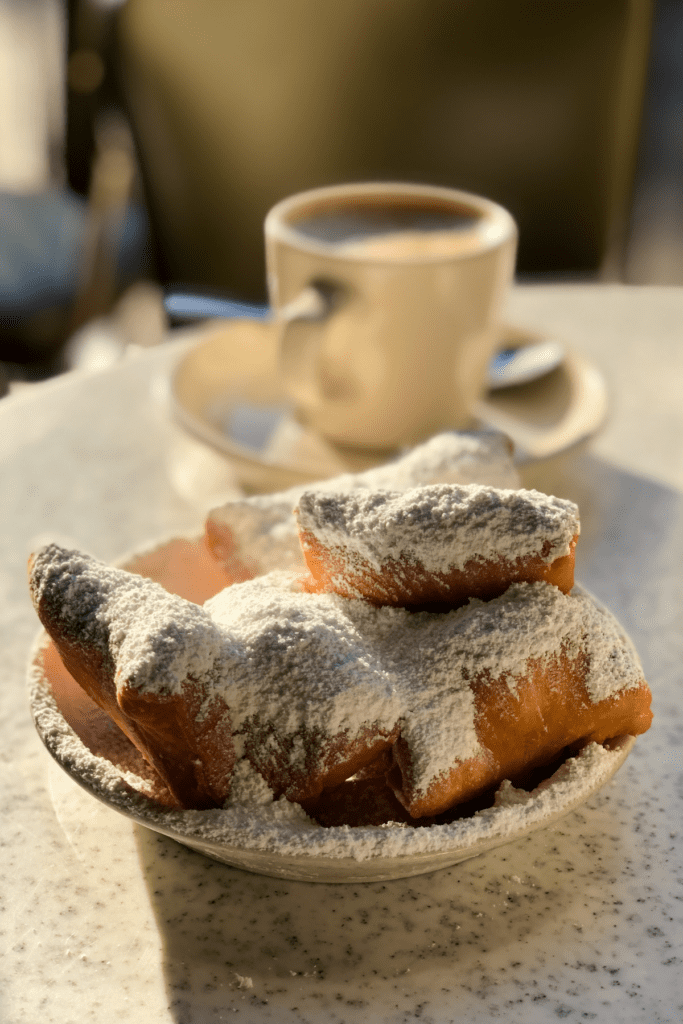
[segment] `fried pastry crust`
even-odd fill
[[[101,564],[87,556],[50,545],[33,556],[29,564],[29,584],[37,614],[53,640],[66,668],[87,693],[112,719],[151,764],[183,808],[219,807],[228,795],[235,757],[229,710],[212,685],[220,669],[223,639],[200,607],[167,593],[163,588],[139,576]],[[150,670],[156,677],[150,687]]]
[[[345,493],[333,494],[303,493],[296,510],[302,547],[310,575],[303,587],[310,593],[335,592],[346,598],[362,598],[372,603],[415,610],[446,611],[463,605],[472,598],[489,600],[502,594],[512,583],[544,581],[569,594],[574,584],[575,549],[579,531],[578,511],[572,503],[527,491],[505,491],[479,486],[434,485],[405,492]]]
[[[651,725],[650,692],[645,681],[598,702],[591,701],[586,685],[589,658],[585,649],[572,658],[562,648],[557,654],[529,660],[525,674],[516,680],[484,673],[470,682],[475,704],[475,726],[481,749],[477,756],[452,763],[424,789],[417,786],[410,744],[400,737],[393,749],[394,765],[387,777],[398,798],[413,818],[435,815],[475,798],[506,780],[522,786],[534,770],[550,763],[566,748],[580,749],[591,742],[603,743],[624,735],[640,735]]]

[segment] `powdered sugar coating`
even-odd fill
[[[430,572],[447,572],[452,569],[461,569],[474,558],[497,561],[502,558],[510,562],[528,555],[537,555],[548,564],[569,553],[572,541],[579,532],[578,508],[574,503],[532,490],[505,490],[479,485],[434,484],[401,492],[395,491],[336,493],[308,491],[301,495],[296,513],[301,532],[311,534],[326,548],[357,555],[378,571],[389,562],[422,566]]]
[[[484,432],[450,432],[437,435],[393,461],[361,473],[346,474],[316,483],[316,491],[344,493],[355,491],[371,492],[380,489],[401,490],[435,482],[452,483],[480,483],[502,488],[514,488],[520,483],[513,462],[510,442],[502,433]],[[253,575],[277,569],[297,568],[303,564],[293,509],[308,486],[302,485],[275,494],[259,495],[228,503],[210,512],[208,519],[209,530],[227,531],[236,550],[244,554]]]
[[[245,583],[235,584],[207,602],[204,607],[238,655],[218,685],[230,709],[235,731],[239,731],[245,722],[256,718],[273,723],[279,734],[291,735],[304,728],[334,736],[340,732],[357,733],[370,722],[391,730],[400,715],[391,672],[382,665],[381,652],[362,635],[363,623],[350,614],[343,601],[326,595],[301,594],[293,575],[275,572]],[[300,749],[299,755],[303,766],[306,751]]]
[[[31,576],[34,600],[62,630],[64,635],[79,647],[97,652],[107,674],[116,681],[117,690],[128,687],[142,693],[179,694],[189,677],[201,686],[210,687],[225,647],[225,638],[200,607],[167,592],[164,588],[148,579],[110,567],[80,552],[67,551],[51,543],[34,555]]]
[[[183,835],[201,840],[272,853],[279,857],[342,859],[349,858],[360,863],[380,859],[404,859],[460,850],[453,863],[482,849],[510,839],[549,822],[585,799],[611,776],[624,758],[622,749],[609,750],[597,744],[589,744],[577,757],[568,759],[551,780],[530,793],[502,783],[494,806],[448,825],[413,828],[394,821],[380,826],[322,828],[309,818],[299,806],[282,799],[263,807],[184,813],[153,812],[147,817],[150,823],[181,830]],[[415,873],[407,862],[384,877]],[[429,870],[440,865],[435,863],[420,870]]]
[[[433,482],[452,483],[479,483],[502,488],[510,488],[519,485],[518,473],[514,467],[512,444],[506,435],[493,431],[444,432],[415,447],[395,460],[362,473],[345,475],[321,483],[322,490],[394,489],[401,490]]]
[[[549,823],[578,804],[607,781],[622,762],[630,746],[609,750],[594,743],[566,762],[552,778],[531,794],[502,783],[494,806],[454,824],[410,829],[396,822],[381,826],[322,828],[307,816],[300,806],[283,799],[275,801],[256,782],[258,797],[241,799],[242,783],[224,809],[197,811],[167,811],[149,799],[147,782],[89,751],[65,721],[56,704],[40,660],[40,649],[46,640],[42,634],[28,668],[31,705],[38,732],[54,758],[88,790],[120,812],[228,863],[282,877],[335,881],[358,880],[357,872],[344,864],[367,865],[367,880],[418,873],[457,861]],[[419,859],[432,855],[445,859],[423,862]],[[331,874],[324,871],[329,862]]]
[[[643,685],[642,671],[631,646],[614,619],[577,587],[568,597],[548,583],[513,584],[503,596],[488,602],[476,601],[447,614],[412,613],[400,608],[378,607],[332,594],[306,595],[297,592],[292,575],[275,573],[226,589],[204,605],[207,612],[241,653],[238,667],[217,685],[231,710],[236,731],[253,719],[269,720],[280,736],[307,728],[322,729],[330,736],[343,731],[353,737],[370,723],[389,731],[400,721],[401,734],[411,747],[416,792],[424,791],[457,760],[466,760],[480,753],[470,681],[483,673],[505,678],[512,691],[526,671],[529,659],[559,654],[562,649],[571,657],[585,651],[588,662],[586,687],[594,704],[623,690]],[[291,769],[301,770],[308,754],[303,745],[290,751]]]
[[[224,807],[253,807],[267,806],[273,802],[274,794],[263,778],[254,769],[246,758],[241,758],[235,766],[229,798]]]

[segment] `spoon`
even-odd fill
[[[557,341],[543,340],[538,342],[500,349],[493,358],[488,368],[487,383],[489,390],[493,390],[525,384],[549,373],[560,365],[565,357],[564,349]]]

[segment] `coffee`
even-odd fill
[[[296,232],[312,240],[334,247],[336,254],[383,260],[405,260],[465,254],[469,251],[479,251],[492,230],[491,220],[480,213],[466,209],[448,209],[370,205],[360,210],[356,205],[353,210],[326,209],[298,219],[290,225]]]

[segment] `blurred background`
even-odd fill
[[[239,303],[261,304],[266,300],[262,224],[266,212],[278,199],[302,189],[343,181],[389,179],[443,184],[484,194],[508,207],[520,224],[519,278],[618,281],[640,284],[683,284],[683,4],[678,0],[603,0],[563,4],[546,0],[276,0],[0,0],[0,391],[80,365],[116,359],[128,344],[155,344],[163,338],[171,306],[163,298],[176,293],[228,296]]]

